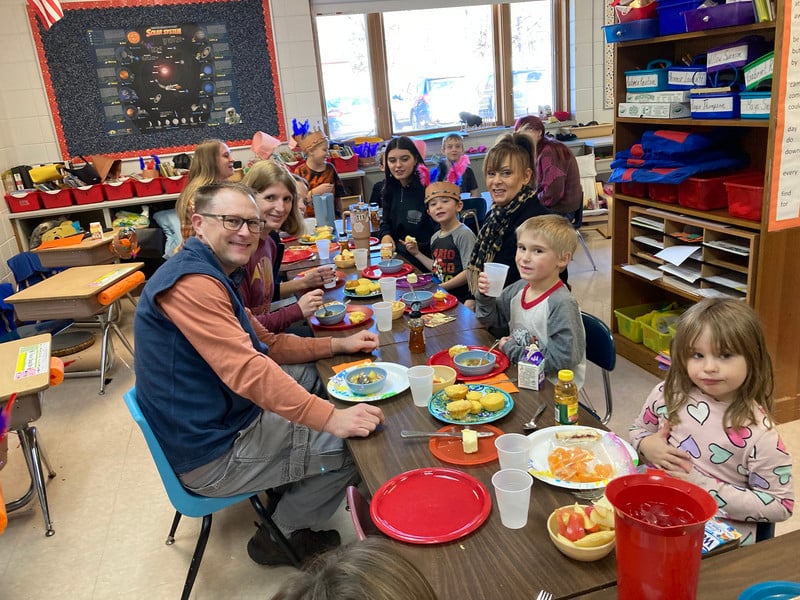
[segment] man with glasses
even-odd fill
[[[287,486],[272,518],[285,534],[301,559],[339,544],[338,531],[311,531],[333,515],[349,485],[358,477],[342,438],[369,435],[383,420],[382,410],[364,403],[341,410],[307,390],[321,388],[313,366],[301,364],[340,353],[370,352],[378,346],[378,337],[366,330],[344,338],[302,338],[288,334],[273,334],[264,329],[243,305],[237,291],[240,279],[264,225],[250,190],[239,184],[223,183],[198,188],[191,222],[196,235],[187,240],[182,250],[161,266],[145,286],[136,311],[134,326],[136,346],[136,391],[141,408],[183,484],[196,493],[209,496],[226,496]],[[273,565],[290,563],[262,526],[248,544],[248,553],[257,563]]]

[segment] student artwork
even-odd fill
[[[127,259],[134,258],[139,251],[138,238],[135,228],[131,227],[124,227],[118,229],[111,242],[111,249],[115,255],[122,259]]]

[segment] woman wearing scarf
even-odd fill
[[[478,277],[486,262],[498,262],[509,266],[505,286],[521,279],[515,263],[516,247],[516,228],[529,218],[550,212],[539,203],[534,190],[530,186],[533,169],[534,144],[531,136],[519,133],[504,135],[485,157],[484,170],[487,187],[492,199],[492,207],[479,234],[468,265],[468,281],[471,293],[476,294]]]

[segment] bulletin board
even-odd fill
[[[45,32],[29,7],[29,16],[63,160],[90,153],[125,157],[192,150],[200,141],[215,137],[233,145],[248,143],[257,130],[286,138],[268,0],[113,0],[105,2],[63,3],[64,17]]]

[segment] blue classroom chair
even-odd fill
[[[611,331],[603,321],[591,314],[581,312],[586,338],[586,359],[600,367],[603,379],[606,410],[604,416],[600,417],[598,413],[591,408],[582,404],[591,414],[603,424],[607,424],[611,417],[613,408],[613,401],[610,377],[610,372],[615,368],[616,358],[615,344]]]

